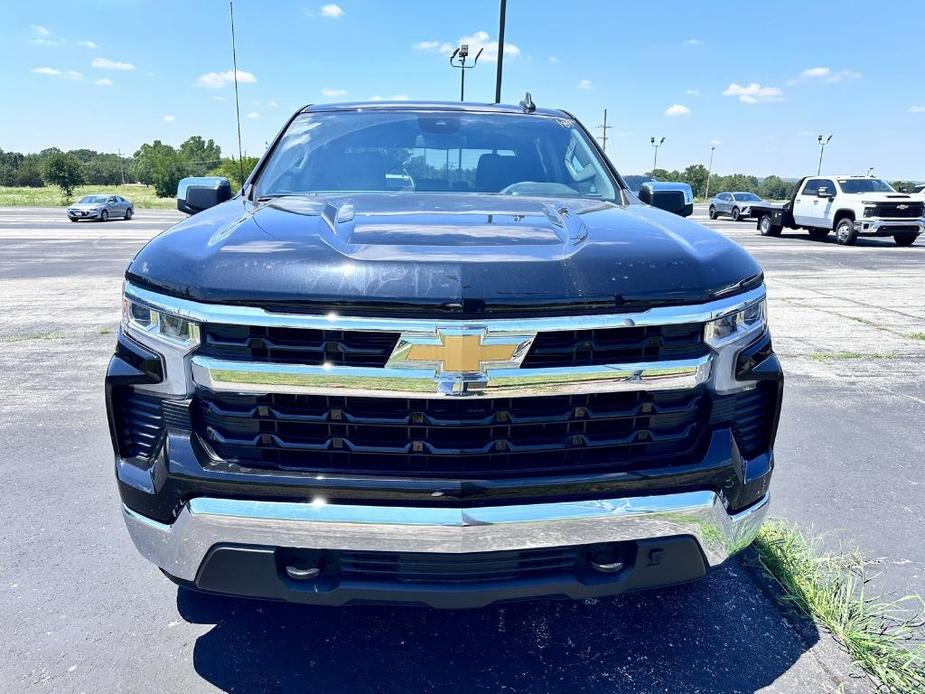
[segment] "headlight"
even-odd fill
[[[199,343],[199,328],[198,324],[175,315],[155,309],[127,297],[123,297],[123,324],[125,331],[134,336],[148,336],[163,342],[180,347],[191,347]]]
[[[866,218],[870,218],[874,217],[876,212],[876,208],[872,207],[865,207],[864,209],[863,216]]]
[[[739,352],[767,329],[767,305],[766,298],[762,298],[705,324],[704,341],[715,351],[714,389],[720,394],[752,387],[752,383],[735,380],[735,363]]]

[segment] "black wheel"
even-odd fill
[[[906,247],[911,246],[915,241],[918,237],[918,234],[902,234],[900,235],[894,235],[894,241],[897,246]]]
[[[736,222],[740,221],[741,215],[740,211],[738,207],[734,207],[732,211],[732,220]]]
[[[858,234],[854,227],[854,221],[849,218],[843,218],[836,224],[835,233],[836,240],[839,245],[853,245],[857,242]]]
[[[765,214],[759,219],[758,227],[760,234],[766,236],[779,236],[782,231],[782,227],[779,225],[775,225],[769,215]]]
[[[78,219],[73,217],[69,217],[69,219],[70,221],[75,223],[78,222]]]
[[[133,209],[131,208],[127,208],[124,217],[125,220],[131,220],[133,215]]]
[[[109,214],[107,210],[106,211],[105,209],[101,211],[100,216],[99,218],[101,222],[107,222],[109,218]]]
[[[715,207],[712,205],[710,205],[708,214],[710,219],[713,220],[717,219],[717,215]]]
[[[828,235],[830,230],[823,228],[810,228],[808,231],[811,239],[819,241],[825,239]]]

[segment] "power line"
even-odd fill
[[[244,173],[242,148],[241,127],[239,100],[237,68],[233,5],[233,0],[229,0],[229,4],[231,25],[231,33],[235,98],[237,133],[237,137],[239,153],[239,168],[242,187],[244,182]]]
[[[607,110],[605,107],[603,115],[603,124],[595,127],[602,131],[601,141],[602,149],[606,154],[607,146],[607,131],[613,127],[607,124]]]

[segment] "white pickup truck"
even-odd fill
[[[771,205],[752,207],[752,214],[758,218],[757,227],[762,235],[779,236],[784,228],[807,230],[813,239],[823,240],[834,230],[837,243],[843,245],[853,245],[859,236],[892,236],[898,246],[910,246],[925,229],[925,200],[922,196],[897,192],[887,182],[877,178],[862,176],[818,176],[803,178],[798,184],[790,201],[781,206]]]

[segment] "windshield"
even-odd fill
[[[88,195],[90,196],[85,196],[79,200],[78,204],[104,203],[107,197],[98,195]]]
[[[617,194],[616,185],[579,126],[571,119],[531,115],[374,109],[370,110],[303,114],[297,117],[283,136],[256,184],[257,197],[314,193],[384,191],[478,193],[556,197],[583,197],[613,201]]]
[[[759,201],[762,199],[754,193],[735,193],[733,198],[737,201]]]
[[[839,179],[839,184],[843,192],[850,194],[876,192],[896,192],[887,182],[880,179],[868,178],[857,178],[855,179]]]

